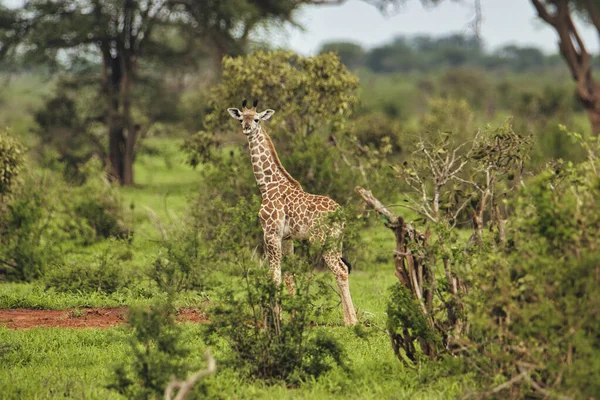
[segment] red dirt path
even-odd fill
[[[35,327],[50,327],[73,328],[77,329],[86,328],[100,328],[104,329],[116,326],[126,322],[127,311],[127,307],[120,307],[116,308],[81,308],[62,310],[42,310],[20,309],[0,309],[0,325],[12,329],[27,329]],[[177,315],[177,320],[181,321],[200,322],[206,321],[205,315],[201,312],[192,308],[183,308],[178,310]]]

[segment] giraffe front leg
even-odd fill
[[[290,295],[295,296],[295,291],[294,278],[292,274],[287,272],[283,273],[285,283],[288,291]],[[293,239],[284,239],[282,242],[282,256],[285,257],[293,253]]]
[[[269,232],[265,232],[264,237],[265,248],[270,270],[272,278],[274,282],[278,288],[281,283],[281,267],[282,247],[282,243],[281,236],[276,233]]]

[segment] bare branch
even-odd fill
[[[553,26],[557,23],[557,19],[556,16],[550,14],[545,5],[539,0],[531,0],[538,14],[538,16],[548,23]]]
[[[210,375],[216,371],[216,362],[209,349],[205,353],[205,357],[207,361],[208,365],[206,369],[197,372],[184,381],[178,381],[173,377],[165,390],[164,399],[167,400],[184,400],[191,389],[200,378]],[[179,391],[174,398],[172,397],[174,389],[179,389]]]
[[[366,203],[374,209],[376,213],[383,215],[389,220],[389,224],[398,224],[398,217],[377,199],[373,196],[372,192],[363,188],[359,186],[356,186],[355,189],[360,195]]]

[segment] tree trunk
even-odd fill
[[[576,27],[571,16],[571,0],[553,0],[553,9],[548,8],[542,0],[531,0],[540,18],[554,28],[559,38],[559,49],[562,56],[570,70],[573,78],[577,85],[577,92],[590,121],[593,135],[600,135],[600,88],[593,79],[591,55],[587,52],[585,44]],[[583,8],[587,13],[591,22],[600,34],[600,14],[593,1],[587,0],[582,3]]]
[[[600,106],[596,105],[598,106],[592,108],[586,109],[587,114],[591,124],[592,130],[592,132],[596,135],[600,135]],[[600,93],[597,94],[600,95]]]
[[[102,77],[103,79],[103,93],[106,99],[107,115],[107,127],[109,139],[109,171],[112,178],[121,183],[123,174],[123,154],[124,146],[123,123],[120,113],[120,104],[119,97],[121,79],[122,75],[120,62],[118,56],[114,57],[111,53],[108,43],[103,43],[102,47],[103,61]]]
[[[131,116],[131,101],[130,97],[132,80],[132,56],[126,49],[122,49],[121,61],[121,66],[123,73],[120,88],[121,103],[122,105],[123,125],[126,133],[123,137],[122,168],[120,178],[121,185],[132,185],[134,182],[133,168],[135,143],[137,134]]]
[[[109,138],[109,150],[110,176],[121,185],[130,185],[134,183],[133,167],[135,147],[137,136],[137,130],[131,119],[131,89],[133,73],[133,62],[129,53],[119,46],[116,56],[111,53],[108,46],[103,46],[103,90],[107,104],[107,127]]]

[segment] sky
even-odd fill
[[[283,33],[276,34],[274,40],[277,45],[289,47],[303,54],[315,54],[323,42],[334,40],[350,40],[369,47],[376,46],[391,40],[396,35],[428,34],[433,35],[470,32],[470,24],[475,14],[472,0],[446,1],[435,7],[423,7],[419,0],[408,0],[405,6],[390,15],[383,15],[374,7],[359,0],[348,0],[345,4],[334,6],[307,6],[297,14],[297,18],[306,31],[289,28]],[[530,0],[481,0],[483,19],[481,30],[481,35],[489,49],[494,49],[509,43],[524,45],[534,45],[549,53],[557,52],[557,36],[553,29],[538,18]],[[579,24],[580,31],[590,52],[598,52],[598,34],[593,28]]]
[[[473,0],[445,1],[435,7],[423,7],[419,0],[407,0],[406,5],[388,15],[383,15],[374,7],[360,0],[348,0],[345,4],[330,6],[307,6],[298,12],[297,19],[305,30],[288,27],[279,31],[272,30],[263,38],[270,41],[276,46],[289,48],[306,55],[315,54],[324,42],[335,40],[350,40],[368,47],[376,46],[391,40],[395,35],[409,35],[420,34],[441,35],[453,33],[468,33],[474,16]],[[549,53],[557,52],[557,38],[553,29],[538,19],[530,0],[481,0],[483,19],[480,33],[490,51],[506,44],[533,45]],[[590,27],[579,24],[580,32],[584,38],[589,51],[597,53],[599,48],[598,34]],[[22,4],[23,0],[0,0],[1,3],[10,7]]]

